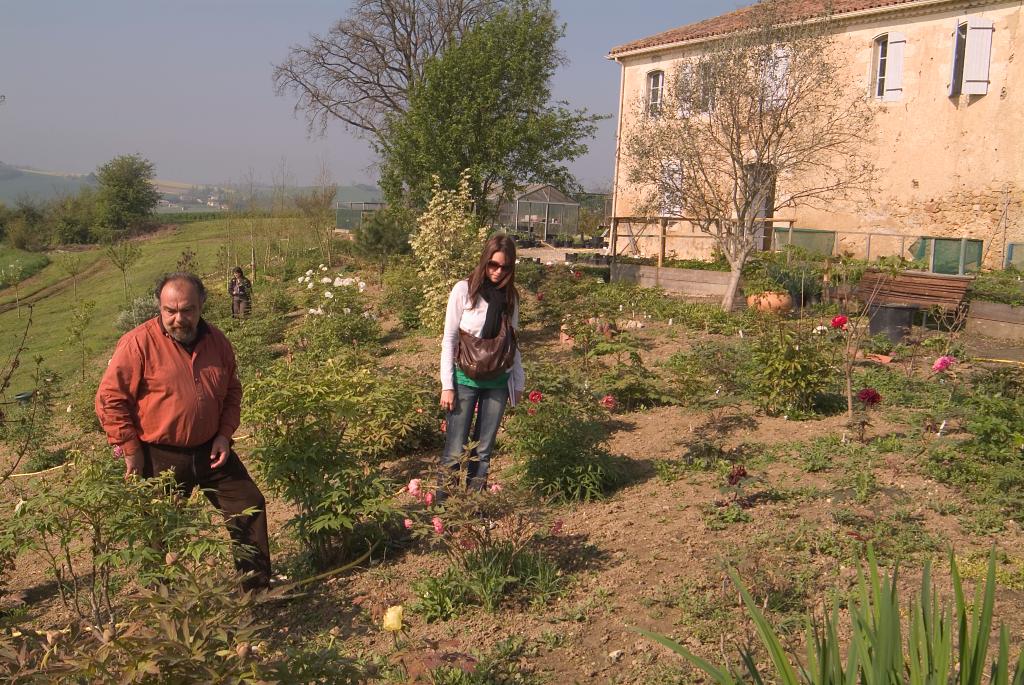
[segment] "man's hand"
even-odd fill
[[[454,411],[456,400],[456,395],[455,390],[442,390],[440,400],[440,405],[446,412],[450,412]]]
[[[213,439],[211,454],[211,468],[215,469],[219,468],[225,464],[230,454],[230,440],[223,436],[219,435]]]
[[[141,476],[144,465],[144,456],[142,452],[130,453],[126,451],[123,454],[126,468],[125,477],[127,478],[132,475]]]

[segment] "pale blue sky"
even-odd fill
[[[324,137],[308,138],[304,118],[292,116],[292,98],[274,96],[271,80],[272,64],[285,58],[291,44],[305,42],[310,32],[322,33],[348,10],[349,1],[303,0],[0,0],[0,90],[8,99],[0,108],[0,162],[83,174],[117,154],[138,152],[155,162],[159,178],[201,183],[238,182],[250,169],[265,183],[284,161],[295,183],[311,183],[323,157],[338,182],[376,182],[373,156],[364,143],[335,124]],[[596,113],[616,114],[620,67],[604,58],[610,47],[742,6],[742,0],[628,0],[624,1],[552,0],[568,30],[561,47],[571,62],[555,76],[556,96]],[[588,155],[573,166],[576,174],[587,186],[609,183],[613,169],[615,118],[605,121]]]

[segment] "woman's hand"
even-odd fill
[[[523,390],[519,390],[514,392],[514,404],[518,405],[519,403],[520,405],[523,395]]]
[[[450,412],[454,411],[456,398],[455,390],[442,390],[440,398],[440,405],[446,412]]]

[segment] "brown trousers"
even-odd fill
[[[232,316],[235,318],[243,318],[248,317],[251,306],[250,300],[246,298],[232,297]]]
[[[244,553],[236,555],[236,567],[240,572],[253,574],[245,583],[246,589],[268,586],[271,575],[270,558],[265,498],[251,478],[236,453],[232,450],[226,463],[217,469],[210,468],[212,441],[196,447],[188,448],[151,444],[144,445],[145,461],[143,475],[149,477],[172,469],[180,491],[187,497],[196,486],[202,489],[209,501],[229,519],[228,526],[230,534],[235,543],[250,548]],[[257,509],[256,513],[247,515],[241,513],[250,508]]]

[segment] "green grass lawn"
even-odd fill
[[[129,271],[130,297],[137,297],[148,293],[161,273],[174,270],[182,252],[189,248],[195,251],[199,274],[212,274],[217,268],[217,250],[222,246],[228,247],[229,254],[249,255],[248,229],[238,220],[219,219],[186,225],[176,230],[164,232],[139,242],[143,255]],[[68,329],[76,302],[73,290],[69,288],[35,303],[27,350],[11,389],[17,392],[29,383],[28,374],[35,356],[43,356],[46,367],[66,377],[72,377],[79,369],[80,355],[67,345]],[[99,259],[99,267],[79,279],[78,299],[95,301],[95,310],[86,340],[93,359],[107,360],[119,335],[114,325],[117,316],[126,306],[121,274],[98,248],[84,253],[91,262]],[[28,311],[23,307],[20,314],[16,310],[0,313],[0,358],[7,359],[24,330]],[[35,278],[49,285],[67,277],[55,260]],[[275,230],[284,230],[284,220],[262,219],[259,234],[272,238]],[[225,286],[217,275],[206,279],[208,287],[219,292]],[[14,301],[13,295],[4,292],[0,302]],[[246,258],[239,256],[239,261],[248,262]]]
[[[20,266],[21,280],[27,279],[47,266],[49,259],[45,254],[26,251],[0,244],[0,270],[11,269]],[[0,278],[0,291],[8,287],[2,278]]]

